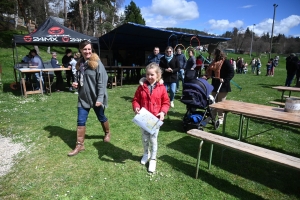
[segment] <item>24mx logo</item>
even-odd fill
[[[80,42],[84,40],[85,40],[87,39],[77,38],[70,38],[70,42]],[[89,39],[88,41],[90,41]]]
[[[23,37],[23,38],[25,42],[31,42],[32,41],[32,37],[28,35],[26,36]]]
[[[33,41],[36,42],[41,41],[45,41],[58,42],[57,37],[33,37]]]
[[[60,27],[51,27],[48,31],[49,34],[54,35],[60,35],[64,34],[64,29]]]

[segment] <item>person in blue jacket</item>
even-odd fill
[[[153,62],[158,64],[160,63],[160,59],[165,55],[160,54],[160,50],[159,47],[154,47],[153,53],[152,54],[148,56],[146,64],[147,65]]]

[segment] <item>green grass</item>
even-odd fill
[[[92,110],[87,123],[87,134],[85,142],[86,151],[81,153],[74,157],[67,157],[67,153],[74,147],[76,142],[77,96],[70,92],[52,93],[52,95],[29,95],[27,99],[22,97],[19,90],[14,91],[9,88],[9,84],[14,81],[12,55],[12,50],[1,48],[0,53],[3,68],[2,89],[0,93],[0,131],[1,135],[12,138],[14,142],[19,142],[24,144],[28,150],[21,153],[11,171],[6,175],[0,178],[0,199],[300,199],[299,177],[299,171],[294,170],[271,163],[237,152],[226,150],[221,163],[222,148],[215,146],[211,170],[207,168],[209,145],[204,144],[200,166],[199,179],[194,179],[195,173],[196,157],[199,140],[188,136],[182,130],[182,118],[186,110],[184,105],[179,102],[180,95],[176,94],[175,107],[170,110],[160,131],[157,170],[156,174],[148,174],[146,167],[140,164],[142,152],[141,136],[139,128],[131,121],[134,115],[130,105],[137,85],[126,85],[108,90],[109,98],[109,106],[105,113],[110,121],[112,136],[111,143],[102,143],[103,136],[102,129]],[[281,56],[280,65],[276,68],[274,77],[266,77],[264,66],[260,76],[256,76],[250,73],[246,74],[236,74],[233,80],[244,89],[240,90],[232,84],[232,92],[228,95],[228,99],[268,105],[268,101],[280,99],[281,93],[270,87],[284,84],[286,75],[283,55]],[[248,134],[254,136],[246,139],[246,142],[294,156],[300,157],[300,132],[298,128],[269,123],[256,120],[251,120]],[[232,138],[237,138],[238,116],[229,113],[226,128],[227,135]],[[215,131],[210,124],[204,129],[221,135],[221,128]],[[18,50],[20,55],[25,55],[29,48],[19,46]],[[52,58],[49,54],[42,52],[42,56],[44,60]],[[64,49],[58,48],[54,51],[60,52],[62,57]],[[243,55],[248,63],[251,59]],[[266,63],[266,59],[262,59],[263,67]],[[235,53],[228,57],[238,57]],[[293,96],[300,95],[294,92]]]

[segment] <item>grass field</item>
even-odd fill
[[[211,170],[207,168],[209,145],[204,145],[200,166],[199,179],[195,179],[196,156],[199,140],[188,136],[182,129],[182,118],[186,110],[184,105],[179,100],[181,95],[176,93],[175,108],[171,108],[159,133],[159,142],[157,172],[149,175],[146,167],[140,164],[142,153],[141,135],[139,129],[131,120],[134,115],[130,104],[138,84],[128,84],[108,90],[109,98],[109,106],[105,113],[110,121],[112,136],[111,143],[102,143],[103,136],[102,129],[94,113],[90,113],[87,125],[87,134],[85,142],[86,151],[81,153],[74,157],[67,157],[67,153],[75,146],[76,139],[77,101],[77,95],[70,92],[51,93],[53,95],[31,95],[23,99],[19,90],[11,90],[9,86],[14,81],[13,68],[12,50],[0,48],[1,63],[3,67],[3,75],[0,96],[0,132],[2,136],[9,137],[15,142],[23,144],[26,148],[16,159],[16,163],[8,174],[0,178],[0,199],[300,199],[300,172],[229,150],[225,150],[222,162],[221,158],[222,148],[215,146]],[[252,75],[250,67],[248,74],[236,74],[233,80],[242,87],[242,91],[232,84],[232,92],[228,95],[228,99],[267,105],[270,100],[280,100],[281,93],[271,87],[284,84],[286,75],[284,59],[281,55],[280,65],[276,68],[274,77],[265,76],[265,66],[260,76]],[[249,126],[249,135],[253,136],[246,139],[246,142],[300,158],[300,132],[298,128],[252,120]],[[228,114],[226,132],[229,137],[236,138],[238,129],[238,115]],[[29,49],[25,47],[18,47],[19,57],[26,55]],[[41,47],[42,56],[43,60],[50,60],[51,56]],[[209,125],[204,129],[221,135],[221,129],[215,130]],[[246,55],[229,54],[228,57],[243,56],[249,64],[250,58]],[[62,55],[57,59],[61,60],[64,49],[53,49]],[[266,63],[266,58],[262,58],[263,67]],[[300,96],[295,92],[292,96]]]

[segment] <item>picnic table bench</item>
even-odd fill
[[[260,147],[237,140],[210,133],[196,129],[191,129],[186,133],[201,140],[198,151],[196,169],[196,174],[195,178],[197,179],[199,170],[200,160],[202,147],[204,141],[211,143],[210,154],[209,158],[208,169],[210,169],[212,159],[213,149],[213,144],[215,144],[250,155],[285,166],[290,167],[294,169],[300,170],[300,158],[295,157],[274,151]]]

